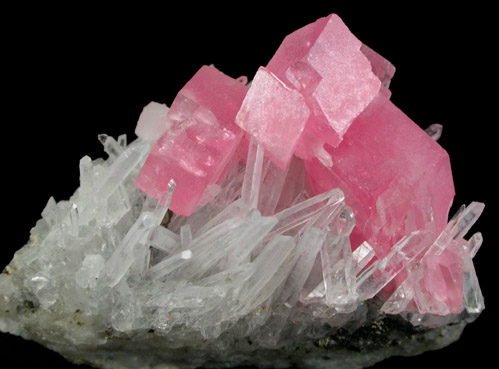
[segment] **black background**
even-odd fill
[[[367,8],[362,5],[315,5],[311,2],[294,5],[289,2],[278,10],[250,3],[232,7],[204,6],[200,9],[193,3],[182,9],[149,6],[107,9],[96,7],[2,9],[1,50],[2,174],[4,234],[0,258],[0,267],[8,264],[14,252],[28,240],[30,230],[51,195],[60,200],[67,199],[78,186],[78,161],[84,154],[96,158],[104,155],[96,136],[102,132],[115,136],[126,132],[131,142],[136,122],[143,107],[152,100],[170,105],[178,91],[203,64],[212,64],[233,78],[245,74],[251,79],[259,65],[266,65],[286,34],[335,11],[358,38],[391,61],[398,68],[391,86],[393,102],[423,128],[435,122],[443,124],[444,130],[440,143],[450,154],[457,195],[451,213],[461,204],[476,201],[486,202],[486,210],[473,230],[483,232],[485,243],[474,261],[488,307],[475,323],[466,328],[460,341],[444,349],[412,358],[390,358],[374,368],[390,368],[474,364],[487,366],[497,331],[495,291],[497,254],[492,224],[495,217],[497,150],[495,127],[497,120],[497,64],[495,56],[497,29],[493,24],[491,9],[478,5],[440,9],[417,2],[417,6],[407,5],[401,10],[379,2]],[[35,344],[10,335],[0,334],[1,362],[14,362],[21,367],[37,365],[65,368],[76,368],[56,354]]]

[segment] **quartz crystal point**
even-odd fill
[[[203,66],[179,92],[170,107],[152,102],[144,108],[136,127],[138,139],[128,144],[125,136],[98,135],[109,158],[93,160],[86,156],[80,160],[80,187],[68,201],[49,200],[25,247],[19,250],[0,276],[0,330],[41,342],[73,361],[106,368],[176,368],[257,366],[261,367],[356,368],[368,366],[388,356],[415,354],[452,343],[485,306],[472,259],[484,241],[480,233],[464,238],[485,207],[475,201],[447,220],[454,193],[449,157],[437,142],[443,127],[436,123],[424,131],[390,101],[389,85],[396,69],[389,61],[359,41],[334,13],[288,35],[266,67],[260,67],[248,89],[246,78],[232,79],[213,67]]]
[[[469,242],[463,238],[484,210],[484,204],[474,202],[456,214],[446,227],[426,251],[419,261],[408,266],[406,279],[385,303],[382,308],[384,312],[395,314],[404,311],[408,306],[413,301],[419,313],[444,316],[452,314],[460,314],[463,307],[463,299],[470,290],[468,286],[463,286],[463,282],[475,283],[474,268],[472,262],[473,250],[481,246],[481,238],[479,234],[472,236]],[[476,285],[471,299],[475,302],[464,301],[464,308],[476,309],[478,313],[483,309],[483,305],[480,288]]]

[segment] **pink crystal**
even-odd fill
[[[177,214],[188,216],[194,211],[208,185],[216,182],[235,151],[243,134],[242,130],[234,124],[234,119],[248,89],[243,84],[225,75],[213,67],[203,66],[182,89],[175,99],[168,114],[169,119],[173,122],[172,128],[165,132],[152,149],[135,183],[137,187],[152,197],[159,199],[167,187],[171,178],[178,184],[169,207]]]
[[[346,200],[354,209],[357,222],[355,237],[358,241],[366,240],[374,247],[378,257],[385,257],[392,246],[404,233],[404,221],[411,209],[411,204],[430,199],[437,231],[441,231],[447,224],[448,213],[455,193],[448,154],[420,128],[381,93],[354,122],[338,148],[329,147],[328,151],[334,160],[333,168],[326,168],[316,158],[306,163],[308,178],[315,193],[322,193],[334,188],[341,188],[346,195]]]
[[[393,78],[396,69],[393,64],[386,59],[381,55],[372,49],[367,46],[368,45],[363,44],[360,49],[362,53],[366,56],[371,64],[372,71],[378,78],[386,89],[388,89],[392,78]]]
[[[264,147],[268,155],[282,170],[286,169],[294,153],[294,149],[310,113],[302,96],[296,91],[289,88],[274,75],[265,68],[261,67],[255,76],[249,91],[236,118],[236,122],[239,126],[257,139]]]
[[[406,310],[442,315],[457,314],[462,310],[464,269],[470,274],[468,285],[474,284],[471,259],[460,252],[465,240],[452,234],[451,230],[467,228],[448,223],[448,213],[455,193],[449,157],[443,148],[390,101],[390,82],[396,70],[390,62],[355,38],[337,15],[332,14],[300,29],[287,36],[267,66],[259,68],[248,91],[244,77],[235,81],[212,67],[202,67],[178,94],[165,120],[164,107],[151,104],[144,109],[137,128],[137,135],[154,143],[159,132],[166,131],[154,146],[135,184],[150,196],[160,198],[172,178],[178,184],[170,207],[176,214],[189,216],[199,205],[231,204],[223,199],[214,200],[223,190],[226,179],[234,186],[242,180],[240,195],[230,191],[231,201],[240,196],[245,210],[258,209],[262,215],[268,216],[314,204],[308,211],[312,214],[319,198],[311,196],[342,190],[355,216],[355,226],[351,234],[343,239],[345,255],[361,246],[349,264],[357,276],[357,285],[347,278],[350,272],[344,269],[349,291],[367,299],[377,295],[387,300],[387,312],[402,300]],[[335,273],[324,273],[327,250],[322,249],[306,285],[306,297],[313,292],[319,296],[322,275],[338,277]],[[467,210],[474,220],[484,208],[475,204]],[[337,249],[331,249],[329,269],[334,270]],[[326,287],[326,302],[336,301]],[[418,272],[410,271],[419,264]]]
[[[334,14],[321,19],[298,30],[287,36],[268,65],[268,69],[284,82],[300,91],[304,96],[312,112],[307,127],[310,136],[315,135],[317,139],[337,147],[353,120],[369,103],[380,89],[381,82],[372,71],[372,67],[369,61],[361,50],[362,44],[348,29],[339,17]],[[303,144],[298,155],[305,159],[318,152],[317,146],[311,151],[305,148],[309,145]],[[308,143],[314,140],[308,138]],[[383,69],[382,65],[378,68]]]

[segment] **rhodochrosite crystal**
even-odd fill
[[[268,65],[268,69],[274,73],[287,85],[298,90],[307,101],[312,111],[310,119],[307,123],[307,130],[318,139],[335,147],[338,145],[354,119],[369,103],[379,91],[381,82],[372,71],[372,67],[368,59],[362,52],[362,43],[351,33],[338,16],[333,14],[304,27],[287,36]],[[310,152],[310,148],[304,143],[302,150]]]
[[[136,181],[136,185],[150,196],[159,199],[172,178],[178,185],[176,192],[172,199],[171,208],[176,214],[188,216],[194,211],[207,187],[216,183],[237,147],[243,133],[234,123],[235,116],[247,91],[243,84],[225,75],[213,67],[203,66],[179,93],[167,114],[173,125],[160,137],[156,137],[157,141],[147,159]],[[143,112],[149,116],[140,119],[139,123],[152,124],[149,132],[144,128],[137,132],[141,138],[150,140],[151,132],[161,125],[163,111],[153,111],[149,105]]]
[[[181,88],[170,107],[153,101],[144,108],[136,126],[137,139],[127,145],[126,137],[98,136],[109,158],[92,160],[87,155],[80,160],[80,187],[68,201],[49,200],[25,247],[20,249],[0,277],[0,330],[40,342],[75,362],[107,368],[176,368],[256,366],[260,367],[353,368],[368,366],[391,355],[414,355],[429,349],[442,347],[458,339],[465,325],[485,308],[472,260],[483,242],[480,233],[464,238],[485,207],[477,201],[462,207],[449,221],[448,214],[455,194],[449,156],[437,142],[443,128],[436,124],[423,131],[390,100],[389,85],[396,69],[390,62],[357,39],[334,13],[288,35],[268,64],[259,68],[249,84],[246,77],[233,79],[213,66],[204,66]]]

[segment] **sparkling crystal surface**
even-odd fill
[[[152,102],[144,108],[136,126],[137,139],[127,143],[126,136],[99,135],[108,159],[80,159],[80,187],[68,201],[49,200],[25,247],[20,249],[0,277],[0,330],[40,342],[73,361],[108,368],[186,368],[246,365],[315,368],[368,366],[390,355],[417,353],[450,344],[485,307],[473,260],[483,241],[481,233],[466,235],[485,207],[476,201],[461,209],[448,221],[448,213],[455,193],[448,155],[438,142],[443,126],[435,123],[423,131],[390,100],[390,83],[396,69],[390,62],[355,38],[338,16],[333,14],[289,34],[266,67],[260,67],[249,85],[245,78],[233,79],[213,67],[202,67],[180,91],[170,107]]]

